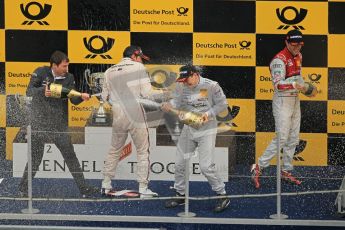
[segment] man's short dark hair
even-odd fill
[[[179,72],[179,76],[177,80],[175,81],[180,82],[185,82],[192,74],[197,73],[199,74],[201,72],[201,68],[199,66],[195,66],[190,64],[186,65],[185,65],[181,67],[180,66]]]
[[[296,29],[292,29],[294,30],[290,30],[287,34],[286,37],[286,41],[290,43],[300,43],[304,42],[303,39],[303,35],[301,31]]]
[[[63,61],[69,62],[69,60],[68,56],[64,53],[60,51],[56,51],[51,55],[50,60],[50,66],[52,66],[54,64],[58,65]]]
[[[144,60],[149,61],[150,59],[150,58],[143,54],[141,47],[135,45],[131,45],[127,47],[126,47],[123,53],[123,57],[130,57],[134,54],[135,56],[139,56],[143,58]]]

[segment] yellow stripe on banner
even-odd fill
[[[231,108],[231,114],[233,119],[232,122],[232,126],[233,124],[232,130],[236,131],[237,132],[255,132],[255,116],[252,115],[255,114],[255,100],[251,99],[245,99],[229,98],[231,99],[227,99],[228,103]]]
[[[327,134],[321,133],[300,133],[300,140],[293,158],[293,164],[297,166],[326,166],[328,161],[327,142]],[[264,152],[267,147],[275,136],[275,133],[271,132],[256,132],[256,159],[258,159]],[[273,164],[272,165],[276,164],[276,157],[274,157],[269,164]]]
[[[31,1],[27,0],[13,0],[9,1],[6,1],[5,8],[5,28],[28,30],[68,30],[68,9],[67,11],[68,0],[48,0],[50,1],[42,0]]]
[[[133,32],[193,32],[193,0],[183,0],[185,1],[175,0],[164,1],[148,0],[144,1],[140,0],[131,0],[130,3],[131,12],[130,10],[131,30]]]
[[[0,127],[6,127],[6,96],[4,95],[0,95],[0,119],[1,117],[0,122]]]
[[[329,100],[328,103],[328,108],[327,127],[328,133],[345,133],[345,101],[339,100]]]
[[[200,65],[228,66],[255,66],[256,54],[255,46],[256,46],[255,34],[242,34],[216,33],[193,33],[193,64]]]
[[[1,29],[0,32],[0,62],[4,62],[5,60],[5,30]]]
[[[8,95],[12,95],[16,94],[25,95],[26,93],[27,88],[31,78],[31,75],[35,69],[41,66],[49,66],[49,63],[45,62],[6,62],[5,65],[5,84],[6,94]]]
[[[123,50],[130,44],[130,32],[124,31],[91,31],[73,30],[69,30],[68,33],[68,54],[70,59],[72,63],[87,63],[110,64],[114,64],[120,61],[122,57]],[[94,53],[96,50],[101,50],[98,52]]]
[[[341,57],[343,56],[340,54],[343,54],[345,51],[345,36],[344,34],[340,34],[338,35],[328,35],[328,67],[338,67],[343,68],[345,65],[345,59]]]
[[[13,142],[20,129],[19,127],[7,127],[6,130],[6,160],[13,160]]]
[[[274,2],[270,1],[260,1],[256,3],[256,27],[257,33],[271,34],[285,34],[289,30],[296,28],[302,30],[304,34],[327,34],[328,30],[328,7],[327,2],[308,2],[278,1]]]

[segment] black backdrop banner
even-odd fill
[[[226,94],[230,107],[235,107],[239,111],[233,121],[237,125],[233,129],[235,133],[248,135],[248,138],[239,135],[236,139],[234,148],[243,163],[253,163],[254,159],[261,154],[274,134],[274,126],[271,108],[272,88],[268,66],[273,56],[284,47],[284,36],[290,29],[297,28],[303,32],[305,39],[303,50],[303,77],[317,86],[320,93],[314,98],[301,97],[302,120],[301,127],[301,138],[309,143],[303,151],[305,161],[297,164],[319,166],[345,163],[343,152],[338,150],[345,148],[345,133],[345,60],[343,56],[345,49],[345,1],[274,1],[172,0],[166,1],[114,0],[0,0],[0,151],[7,159],[12,160],[12,142],[21,125],[17,109],[11,105],[15,93],[24,94],[33,70],[39,66],[46,65],[52,52],[57,49],[66,52],[71,59],[70,71],[75,74],[78,91],[89,91],[83,76],[85,70],[89,69],[93,72],[101,72],[120,60],[124,47],[131,44],[139,45],[151,59],[150,65],[156,68],[160,66],[177,70],[180,65],[192,63],[203,67],[203,75],[219,82]],[[86,123],[85,119],[72,119],[76,115],[71,111],[68,125],[84,127]],[[81,106],[90,108],[97,105],[97,101],[93,100]],[[86,108],[83,115],[86,119],[91,112]],[[316,149],[319,156],[313,155]]]

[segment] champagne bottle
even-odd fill
[[[81,93],[73,89],[69,89],[65,87],[64,87],[60,84],[50,83],[48,86],[51,92],[51,97],[56,98],[66,98],[77,97],[81,97]]]
[[[197,129],[201,127],[202,126],[204,121],[203,122],[202,114],[200,113],[188,111],[179,110],[172,107],[169,111],[170,114],[177,116],[180,122],[182,123],[190,126]],[[161,106],[162,105],[154,101],[147,99],[138,99],[138,102],[143,105],[144,108],[156,109],[160,109]]]
[[[304,90],[300,91],[306,96],[308,97],[312,97],[316,95],[318,93],[317,90],[316,85],[315,87],[312,83],[308,82],[305,82],[304,85],[306,89],[307,90]]]
[[[201,127],[202,126],[204,121],[203,122],[202,114],[194,112],[189,111],[185,111],[172,108],[169,112],[172,114],[177,116],[181,122],[192,127],[197,129]]]

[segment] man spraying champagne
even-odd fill
[[[168,208],[172,208],[184,203],[185,189],[185,155],[194,152],[198,146],[200,168],[202,173],[207,179],[213,191],[219,195],[226,195],[225,185],[217,172],[214,160],[215,156],[214,153],[217,130],[217,123],[216,116],[228,108],[227,101],[222,89],[217,82],[208,79],[201,76],[199,67],[191,65],[187,65],[180,68],[180,75],[176,82],[178,82],[173,93],[173,98],[170,102],[162,103],[161,109],[166,112],[176,114],[184,125],[177,143],[177,150],[175,164],[175,180],[174,187],[177,195],[180,199],[176,199],[168,200],[165,205]],[[227,208],[230,202],[229,198],[219,198],[214,209],[215,212],[221,212]]]
[[[68,72],[69,60],[68,56],[64,53],[60,51],[56,51],[51,55],[50,62],[50,66],[46,66],[38,67],[32,74],[27,91],[27,96],[32,98],[30,111],[31,117],[30,121],[32,128],[32,177],[33,179],[38,171],[44,155],[44,149],[45,143],[54,143],[61,153],[68,168],[72,175],[80,193],[83,197],[92,195],[98,193],[98,189],[88,185],[84,177],[83,172],[76,154],[68,132],[68,106],[69,100],[72,104],[77,105],[85,101],[89,100],[90,96],[88,93],[81,93],[76,96],[71,95],[72,90],[75,86],[74,75]],[[24,197],[28,197],[28,164],[27,164],[21,181],[19,187],[20,195]],[[56,93],[59,92],[59,97]]]

